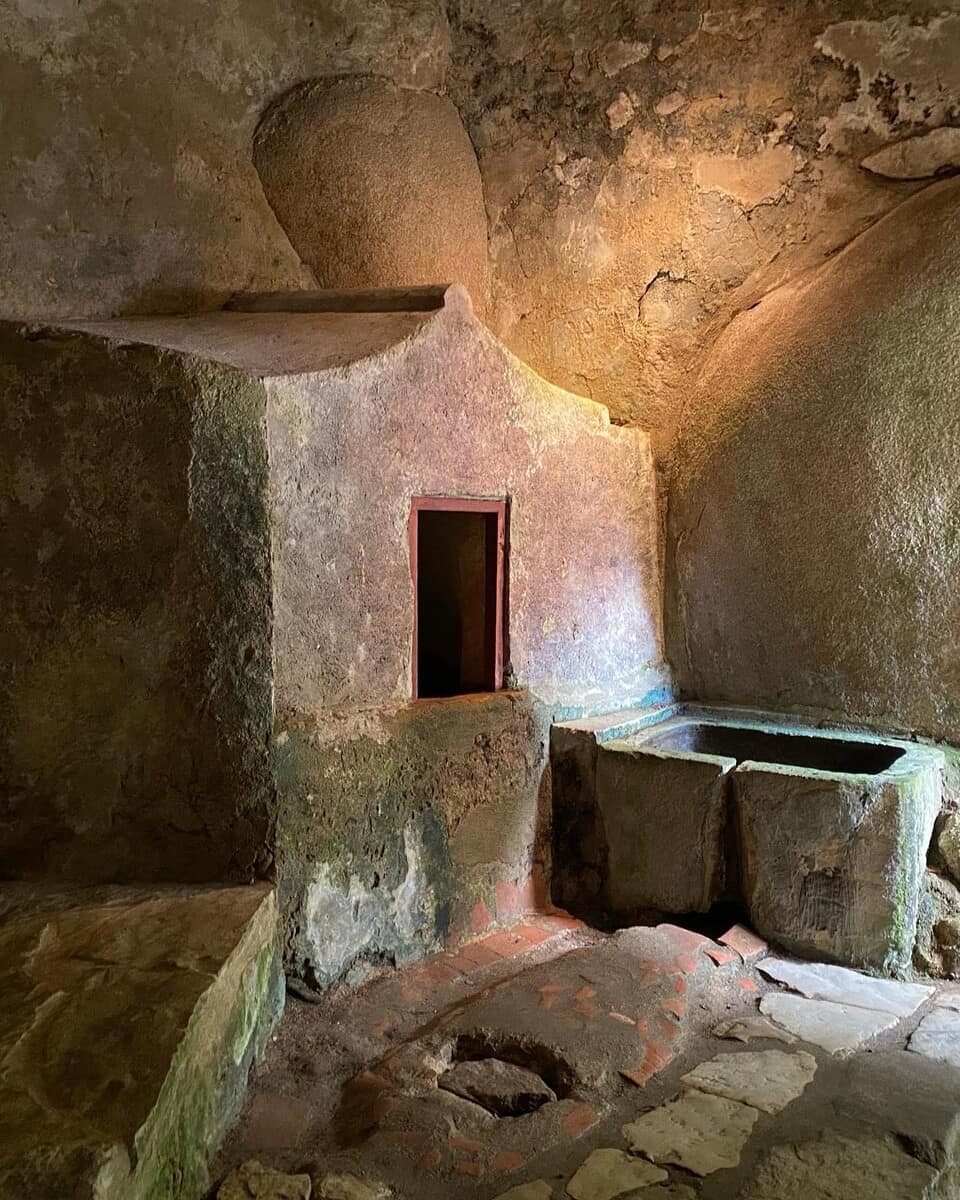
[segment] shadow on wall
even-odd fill
[[[960,179],[932,185],[893,211],[823,266],[777,291],[733,321],[710,355],[685,413],[669,498],[667,603],[669,652],[684,696],[743,702],[779,709],[825,710],[853,720],[960,741],[960,466]]]

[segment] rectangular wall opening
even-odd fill
[[[411,564],[415,593],[415,614],[413,692],[416,698],[444,697],[497,690],[502,686],[505,565],[504,561],[506,501],[486,501],[449,498],[422,497],[414,499],[411,515]]]

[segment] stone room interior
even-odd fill
[[[0,0],[0,600],[0,1200],[960,1200],[960,3],[956,0],[578,0]]]

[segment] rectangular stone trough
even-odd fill
[[[933,824],[940,809],[943,756],[936,748],[842,730],[825,730],[744,711],[685,708],[658,714],[620,714],[554,726],[551,745],[554,786],[554,842],[555,898],[573,909],[619,922],[634,919],[648,908],[670,913],[704,912],[721,899],[740,899],[758,932],[793,953],[894,973],[909,965],[915,934],[919,893]]]

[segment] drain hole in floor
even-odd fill
[[[480,1035],[460,1035],[452,1050],[452,1066],[438,1078],[438,1087],[482,1107],[496,1117],[515,1117],[534,1112],[545,1104],[569,1095],[573,1081],[572,1070],[548,1047],[518,1041],[493,1040]]]

